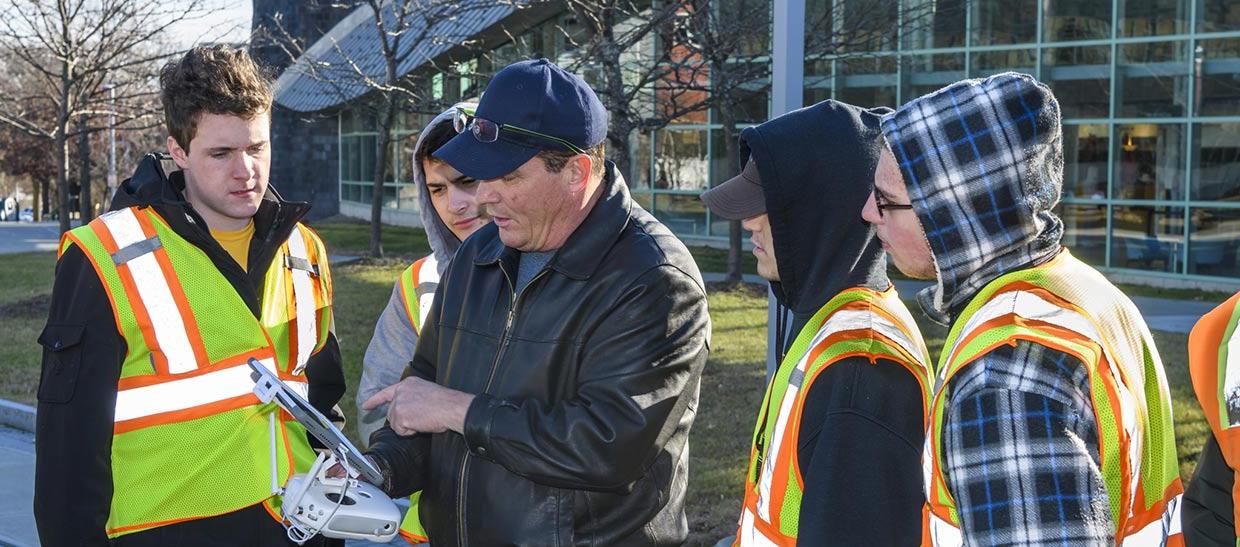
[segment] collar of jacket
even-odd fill
[[[614,163],[607,161],[604,179],[601,186],[602,195],[583,221],[573,232],[562,247],[558,249],[547,267],[575,280],[584,280],[590,278],[629,222],[633,203],[629,194],[625,180],[618,172]],[[520,251],[505,246],[497,233],[480,251],[474,263],[480,266],[500,264],[506,273],[515,274]],[[497,230],[493,224],[487,228]]]

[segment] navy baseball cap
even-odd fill
[[[436,151],[433,156],[444,161],[463,174],[478,180],[496,179],[511,173],[543,150],[563,150],[568,148],[554,139],[561,139],[581,149],[588,149],[601,143],[606,137],[608,118],[607,111],[592,89],[579,77],[564,70],[544,58],[510,64],[495,75],[483,93],[474,116],[519,129],[513,130],[501,127],[498,140],[484,143],[467,130],[459,134]],[[539,137],[528,132],[554,137],[550,139]]]

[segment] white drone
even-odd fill
[[[256,359],[250,359],[248,363],[253,372],[251,376],[255,381],[254,393],[265,403],[274,401],[303,426],[329,450],[320,453],[309,472],[292,476],[282,490],[283,498],[281,513],[290,539],[300,545],[318,533],[329,538],[366,540],[383,543],[391,541],[398,533],[401,516],[400,511],[389,497],[373,484],[382,483],[382,475],[330,421]],[[348,474],[333,478],[327,474],[338,463]],[[369,482],[358,481],[359,476]]]

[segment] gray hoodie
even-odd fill
[[[358,431],[365,443],[372,432],[383,426],[388,408],[386,404],[368,412],[361,410],[361,404],[382,389],[399,381],[414,352],[418,337],[401,295],[399,283],[396,283],[388,303],[379,318],[364,357],[362,374],[358,387],[356,402],[358,406]],[[426,190],[426,178],[422,166],[423,157],[416,151],[412,163],[415,183],[417,187],[421,220],[440,273],[444,272],[461,243],[436,213]],[[414,150],[421,152],[423,138],[436,124],[451,123],[455,107],[436,116],[421,133]]]

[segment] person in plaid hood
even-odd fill
[[[1130,301],[1093,269],[1076,260],[1060,245],[1064,225],[1052,210],[1061,196],[1063,161],[1059,105],[1049,88],[1025,74],[1005,73],[986,78],[962,81],[910,102],[881,120],[887,144],[876,171],[875,190],[863,211],[897,267],[908,276],[937,280],[917,296],[922,309],[933,319],[951,327],[940,361],[924,461],[930,516],[928,544],[1039,545],[1112,545],[1148,519],[1165,539],[1175,501],[1180,479],[1164,476],[1168,446],[1174,474],[1174,440],[1171,431],[1165,376],[1144,323]],[[1136,398],[1150,396],[1098,372],[1100,365],[1071,348],[1123,346],[1111,332],[1145,333],[1132,345],[1140,355],[1127,377],[1140,375],[1162,389],[1131,421],[1147,423],[1131,430],[1115,426],[1113,408],[1095,408],[1093,386]],[[1152,507],[1133,503],[1126,474],[1110,472],[1122,458],[1102,459],[1099,442],[1119,437],[1126,447],[1132,431],[1149,432],[1141,439],[1158,460],[1145,460],[1136,447],[1144,491],[1168,492],[1173,502],[1158,498]],[[1095,337],[1080,336],[1054,322],[1077,311],[1101,327]],[[1094,294],[1073,296],[1074,277]],[[1082,344],[1063,343],[1047,333],[1059,333]],[[1027,311],[1035,301],[1047,316]]]

